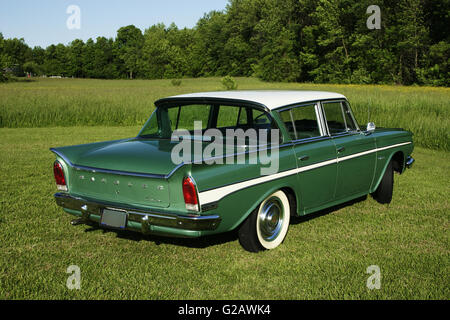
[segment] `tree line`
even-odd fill
[[[6,39],[0,34],[0,66],[3,73],[13,72],[20,76],[29,73],[36,75],[59,75],[67,77],[108,79],[127,78],[159,79],[170,78],[218,76],[255,76],[266,81],[334,83],[373,83],[418,84],[442,86],[450,86],[449,60],[450,56],[450,0],[230,0],[225,10],[209,12],[200,19],[194,28],[179,29],[176,25],[156,24],[143,31],[132,25],[118,29],[115,39],[102,37],[85,41],[75,40],[67,45],[61,44],[30,48],[23,39]],[[375,4],[379,6],[381,13],[381,29],[368,29],[366,22],[370,15],[366,12],[368,7]]]

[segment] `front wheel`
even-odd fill
[[[290,219],[290,208],[289,201],[286,195],[283,191],[279,190],[267,197],[250,215],[241,226],[239,230],[239,240],[241,244],[247,251],[254,252],[273,249],[279,246],[285,238],[288,230]]]
[[[391,160],[388,165],[385,172],[383,177],[378,187],[372,195],[376,201],[382,204],[387,204],[391,202],[393,193],[394,172],[393,168],[393,164],[392,160]]]

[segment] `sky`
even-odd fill
[[[168,26],[173,22],[180,28],[192,28],[204,14],[213,10],[223,11],[229,0],[89,0],[0,0],[0,32],[6,38],[24,38],[26,43],[31,47],[40,46],[44,48],[52,44],[62,43],[67,44],[76,39],[81,39],[85,41],[90,38],[95,39],[99,36],[115,38],[118,28],[132,24],[144,31],[148,27],[161,22]],[[80,12],[79,19],[74,10],[67,10],[73,5],[77,6]]]

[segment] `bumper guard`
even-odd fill
[[[411,168],[415,161],[415,159],[410,156],[408,156],[406,160],[406,166],[407,168]]]
[[[56,193],[54,196],[57,204],[63,208],[82,212],[82,220],[88,222],[91,214],[101,216],[104,209],[116,210],[126,212],[128,221],[141,223],[141,229],[142,233],[148,233],[151,225],[187,230],[198,231],[215,230],[218,226],[221,220],[220,216],[214,215],[203,216],[199,215],[186,216],[175,214],[164,213],[151,210],[145,210],[118,205],[99,202],[72,196],[62,193]]]

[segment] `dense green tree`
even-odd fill
[[[251,66],[255,75],[266,81],[295,81],[300,80],[301,67],[300,60],[300,52],[301,50],[299,42],[300,36],[300,24],[298,12],[299,8],[299,2],[292,0],[284,1],[280,0],[274,1],[265,1],[260,3],[261,6],[260,13],[261,18],[255,27],[255,34],[252,41],[258,49],[258,61]]]
[[[120,63],[118,58],[115,52],[114,40],[110,38],[108,39],[104,37],[98,37],[94,46],[93,61],[95,66],[93,78],[111,79],[119,77],[119,73],[116,66]]]
[[[196,30],[192,51],[193,51],[191,64],[195,74],[199,76],[206,76],[221,75],[219,69],[223,65],[222,61],[224,57],[223,53],[223,49],[227,39],[227,34],[224,32],[226,24],[226,15],[222,12],[213,11],[203,16],[197,23]]]
[[[122,60],[127,71],[130,79],[133,79],[133,74],[137,71],[141,55],[141,51],[143,44],[144,39],[141,30],[132,25],[120,28],[117,33],[116,43],[120,59]]]
[[[44,71],[47,75],[52,76],[63,76],[67,75],[68,60],[67,49],[62,43],[57,45],[51,45],[46,49],[45,62],[43,66]]]
[[[14,71],[16,75],[25,75],[24,71],[46,74],[93,78],[141,78],[154,79],[211,76],[256,76],[266,81],[280,81],[354,83],[391,83],[406,84],[449,85],[450,27],[450,0],[263,0],[230,0],[224,11],[212,11],[204,15],[192,29],[179,29],[174,23],[168,26],[157,24],[147,28],[144,32],[132,25],[120,28],[115,39],[100,37],[86,41],[76,40],[67,45],[52,45],[45,49],[38,47],[31,49],[20,39],[5,39],[0,33],[0,70]],[[378,5],[381,13],[381,24],[379,29],[369,29],[366,23],[370,14],[366,11],[370,5]]]
[[[24,38],[18,39],[17,38],[11,39],[3,39],[3,35],[2,38],[0,48],[0,64],[2,67],[2,69],[7,69],[17,76],[24,76],[23,64],[31,58],[32,51],[25,43]]]
[[[29,61],[23,64],[23,69],[28,75],[33,76],[34,76],[40,73],[40,68],[38,64],[33,61]]]
[[[181,77],[187,70],[187,60],[185,59],[184,52],[189,43],[181,39],[178,38],[179,30],[175,25],[172,25],[167,29],[164,24],[158,24],[146,30],[144,36],[145,39],[143,49],[141,65],[141,72],[148,78],[153,79],[172,78]]]
[[[424,58],[423,57],[424,62],[423,63],[424,67],[417,69],[419,83],[423,84],[439,86],[450,86],[450,43],[443,41],[439,42],[439,43],[432,45]]]
[[[44,66],[45,60],[46,50],[38,46],[32,49],[32,55],[31,60],[36,63],[39,67],[39,69],[42,69],[43,64]]]
[[[67,49],[67,59],[66,72],[65,72],[67,76],[80,77],[84,77],[84,72],[83,68],[85,49],[85,43],[81,40],[78,39],[71,42]]]

